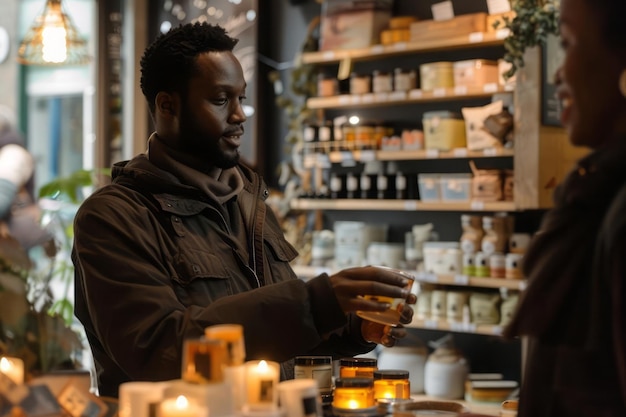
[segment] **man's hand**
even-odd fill
[[[390,304],[362,298],[366,295],[405,299],[407,304],[415,304],[416,296],[410,293],[409,285],[411,281],[404,276],[389,269],[368,266],[345,269],[329,277],[331,284],[340,306],[345,313],[360,311],[384,311],[390,308]]]
[[[381,344],[387,347],[391,347],[395,345],[398,339],[406,337],[407,333],[406,329],[401,325],[394,327],[377,323],[367,320],[363,320],[361,327],[362,336],[366,341]],[[413,310],[410,305],[404,303],[400,321],[403,324],[407,324],[411,322],[413,315]],[[411,294],[410,300],[414,302],[415,295]]]

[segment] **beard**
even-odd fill
[[[216,137],[210,136],[203,132],[199,127],[193,118],[188,115],[192,114],[186,108],[180,115],[179,149],[183,152],[212,166],[224,169],[232,168],[238,164],[240,158],[240,154],[239,150],[226,152],[220,147],[220,136]]]

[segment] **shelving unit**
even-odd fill
[[[353,49],[347,50],[325,51],[309,52],[302,55],[302,62],[308,64],[328,64],[337,63],[346,60],[359,61],[381,59],[401,55],[420,53],[420,54],[441,51],[448,51],[457,49],[480,48],[504,45],[504,39],[510,34],[505,28],[497,31],[484,33],[482,32],[475,32],[466,36],[452,37],[444,39],[432,40],[420,42],[400,42],[389,45],[376,45],[366,48]]]
[[[509,212],[516,211],[516,207],[514,203],[505,201],[487,202],[480,201],[458,202],[425,202],[418,200],[391,200],[369,199],[298,199],[291,202],[291,208],[298,210],[334,210],[357,211],[442,211],[479,212],[501,212],[505,211]]]

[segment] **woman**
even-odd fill
[[[595,416],[600,417],[626,416],[626,215],[626,76],[626,0],[561,0],[560,31],[565,57],[557,78],[558,96],[562,104],[561,120],[567,131],[572,144],[591,148],[591,152],[581,160],[556,191],[554,208],[548,213],[524,260],[524,271],[530,281],[514,319],[506,330],[507,336],[528,336],[528,346],[520,400],[519,417]]]

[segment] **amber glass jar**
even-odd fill
[[[373,387],[373,380],[369,378],[338,378],[335,382],[335,387],[332,406],[338,409],[343,409],[356,410],[369,408],[375,406],[374,392]]]
[[[373,372],[374,386],[374,395],[375,399],[384,398],[405,399],[410,398],[410,389],[409,372],[404,370],[377,370]]]

